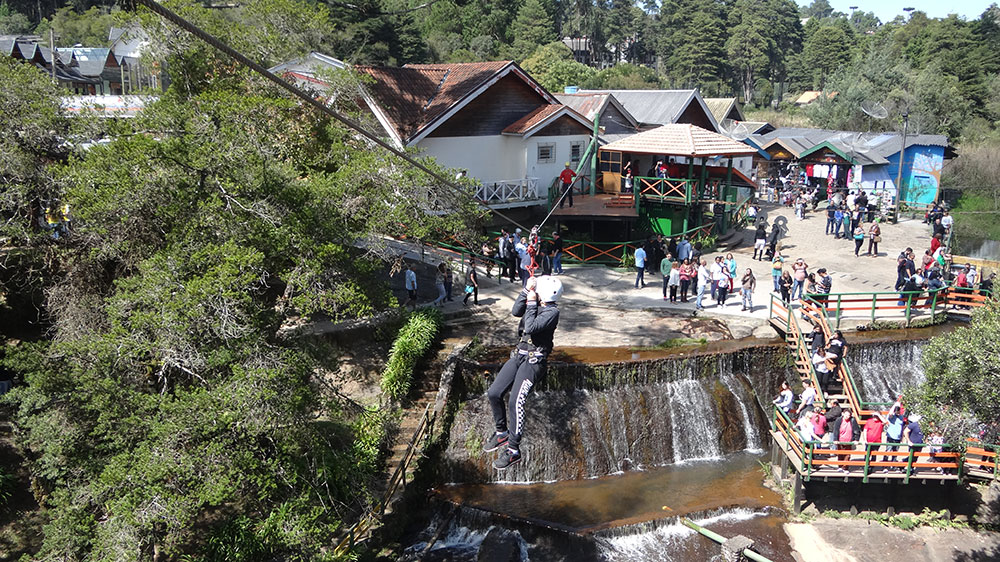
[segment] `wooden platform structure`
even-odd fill
[[[798,513],[803,499],[804,483],[817,480],[825,482],[898,483],[923,482],[960,483],[965,479],[996,480],[1000,475],[1000,463],[997,446],[970,441],[963,452],[948,444],[936,445],[942,450],[932,453],[929,444],[857,443],[810,441],[802,439],[790,417],[775,406],[771,416],[771,463],[781,469],[782,476],[794,471],[793,512]],[[873,317],[884,317],[887,311],[899,317],[900,309],[905,309],[907,322],[916,305],[907,301],[904,306],[898,305],[899,293],[894,294],[891,304],[878,293],[862,294],[807,295],[793,305],[772,294],[769,309],[769,322],[782,334],[794,359],[794,365],[802,382],[811,381],[817,390],[817,404],[835,398],[845,410],[849,409],[861,426],[872,415],[885,414],[890,404],[863,402],[846,359],[842,361],[835,373],[834,391],[825,396],[820,389],[817,375],[805,342],[805,327],[819,326],[829,342],[833,332],[832,320],[839,322],[845,312],[853,307],[844,305],[866,302]],[[973,308],[985,306],[989,295],[977,295],[946,287],[930,297],[927,307],[932,315],[949,313],[948,306],[961,303],[963,315]]]

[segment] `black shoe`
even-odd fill
[[[497,450],[508,442],[508,434],[500,435],[494,432],[494,433],[487,443],[484,446],[484,452],[491,452]]]
[[[503,470],[521,461],[522,457],[518,451],[508,448],[506,448],[504,452],[492,463],[494,467],[499,470]]]

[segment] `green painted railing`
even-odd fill
[[[897,313],[902,310],[905,324],[909,326],[915,314],[929,312],[932,322],[937,321],[938,316],[947,313],[948,306],[966,306],[972,308],[983,307],[991,295],[989,291],[945,287],[934,291],[888,292],[867,292],[816,294],[809,294],[803,297],[824,308],[828,315],[832,314],[835,329],[840,329],[842,320],[846,317],[857,319],[864,319],[874,322],[880,318],[898,318]],[[892,311],[892,315],[884,313]]]
[[[944,450],[932,454],[928,443],[916,444],[879,442],[875,443],[803,440],[792,420],[786,413],[775,407],[772,411],[772,428],[784,438],[786,448],[797,461],[796,470],[803,475],[803,480],[808,481],[814,475],[825,477],[835,476],[839,473],[816,473],[824,469],[838,469],[848,471],[839,475],[860,477],[864,483],[885,474],[882,470],[902,470],[904,484],[908,483],[911,477],[919,477],[914,471],[923,469],[949,471],[956,481],[961,482],[963,478],[971,476],[982,479],[990,479],[988,475],[1000,473],[996,455],[983,457],[982,453],[989,453],[983,447],[968,447],[965,452],[947,451],[953,447],[946,443],[933,445]],[[852,447],[848,449],[836,449],[840,445]],[[836,428],[827,428],[828,433]],[[970,454],[978,458],[970,459]]]
[[[785,324],[786,341],[789,336],[794,340],[796,349],[795,353],[797,366],[804,362],[805,366],[797,369],[798,373],[805,375],[812,383],[816,391],[816,399],[818,404],[826,404],[826,398],[822,391],[817,372],[813,363],[808,349],[805,345],[804,336],[792,308],[773,293],[770,294],[769,312],[772,318],[781,318]]]

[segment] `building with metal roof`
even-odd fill
[[[705,98],[704,101],[717,122],[721,123],[724,119],[730,119],[734,121],[744,121],[745,117],[735,97],[727,98]]]
[[[611,93],[639,123],[645,129],[654,128],[661,125],[680,123],[687,123],[720,133],[718,123],[697,89],[689,90],[579,90],[580,94],[599,93]]]

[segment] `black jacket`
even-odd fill
[[[526,297],[526,291],[521,291],[512,308],[512,316],[521,318],[518,328],[518,337],[528,336],[537,351],[546,354],[552,352],[554,335],[559,319],[559,310],[554,303],[542,306],[535,302],[528,303]]]

